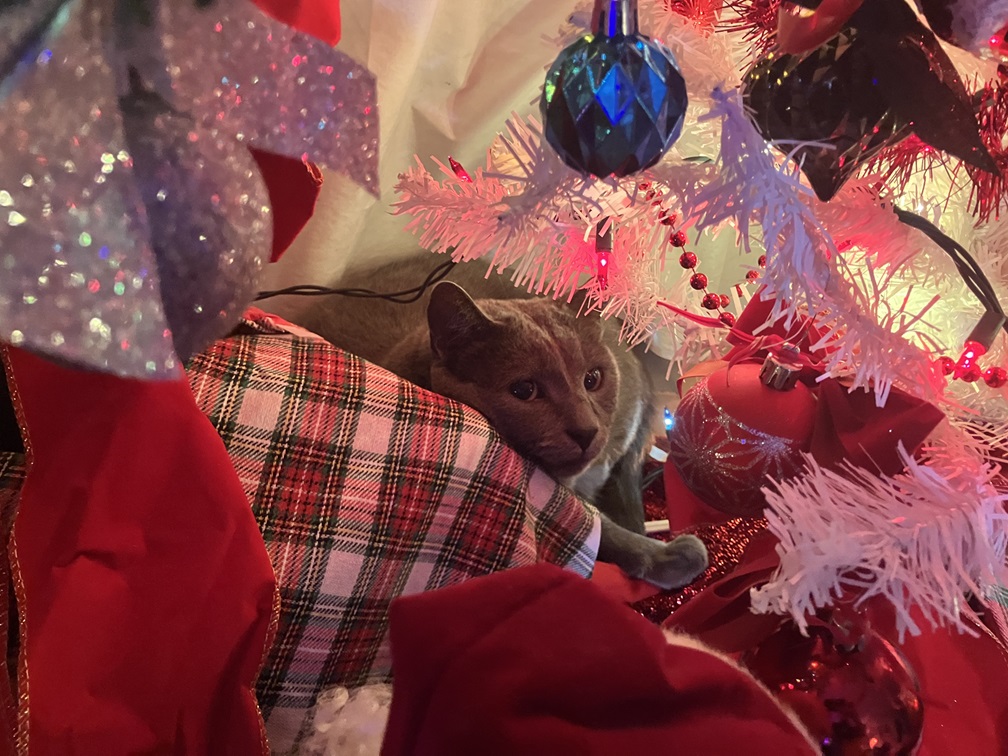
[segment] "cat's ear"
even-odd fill
[[[439,356],[443,356],[450,350],[484,336],[491,330],[493,323],[463,289],[452,282],[442,281],[433,288],[427,310],[427,315],[432,350]]]

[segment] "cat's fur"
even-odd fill
[[[498,276],[484,277],[485,268],[472,264],[455,266],[447,280],[436,285],[416,303],[407,305],[372,299],[334,298],[299,318],[302,324],[336,345],[376,363],[417,384],[479,410],[511,446],[600,509],[604,516],[599,559],[617,564],[631,574],[665,587],[684,585],[706,567],[706,551],[698,539],[683,536],[667,546],[642,536],[644,517],[641,495],[641,466],[651,433],[649,421],[654,410],[650,383],[636,355],[619,344],[612,325],[596,316],[576,316],[575,308],[540,297],[530,298]],[[429,255],[345,277],[340,286],[357,286],[383,291],[400,291],[419,284],[436,264]],[[514,395],[515,386],[525,389],[534,384],[534,397],[525,400]]]

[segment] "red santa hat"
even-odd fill
[[[394,678],[393,696],[382,756],[476,754],[609,756],[622,753],[787,755],[820,753],[801,725],[761,684],[731,660],[687,637],[668,634],[604,594],[590,582],[550,565],[543,564],[480,577],[452,587],[396,600],[390,611]]]

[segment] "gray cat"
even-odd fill
[[[500,276],[485,277],[485,266],[457,264],[448,276],[412,305],[378,299],[330,298],[301,317],[301,324],[336,345],[377,364],[418,385],[481,411],[508,444],[583,498],[595,504],[603,515],[598,558],[666,589],[688,584],[706,568],[708,554],[700,539],[684,535],[667,544],[643,536],[644,515],[641,493],[641,466],[651,436],[652,392],[646,372],[635,354],[619,344],[614,327],[598,316],[577,316],[576,306],[525,295]],[[436,264],[429,254],[374,270],[351,272],[339,286],[399,292],[419,284]]]

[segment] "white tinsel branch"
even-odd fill
[[[929,448],[931,457],[926,464],[917,461],[899,447],[907,470],[891,478],[846,463],[839,471],[824,469],[809,456],[805,475],[786,481],[774,481],[766,490],[768,527],[779,539],[780,568],[766,585],[750,592],[754,612],[790,614],[801,628],[816,610],[830,605],[844,593],[854,593],[859,603],[880,595],[895,608],[899,637],[922,632],[913,612],[915,608],[932,628],[949,627],[969,633],[976,618],[965,599],[969,592],[981,597],[1008,579],[1005,560],[1008,537],[1008,516],[1003,509],[1008,496],[997,491],[991,483],[995,470],[968,444]]]
[[[791,319],[801,314],[811,316],[825,333],[819,346],[829,346],[825,367],[827,375],[849,379],[853,388],[871,388],[883,405],[893,384],[930,399],[941,395],[942,383],[926,354],[903,338],[922,315],[884,302],[883,289],[868,270],[868,276],[859,278],[845,260],[824,223],[815,215],[812,192],[801,183],[799,170],[789,158],[778,162],[744,110],[740,92],[714,91],[714,107],[708,117],[721,119],[722,133],[719,171],[711,182],[686,201],[688,211],[701,229],[733,222],[747,251],[753,246],[752,232],[758,228],[767,259],[764,298],[774,298],[773,318]]]

